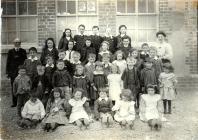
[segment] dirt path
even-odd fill
[[[89,130],[80,131],[77,127],[71,125],[58,128],[57,131],[50,133],[44,132],[38,125],[38,129],[32,130],[22,130],[16,126],[16,119],[17,121],[16,112],[16,108],[10,108],[10,97],[6,96],[2,96],[1,101],[1,123],[0,127],[1,127],[0,131],[3,139],[10,140],[36,140],[34,139],[41,140],[74,140],[78,139],[83,140],[120,140],[118,139],[127,140],[198,140],[198,92],[186,90],[187,91],[180,91],[177,100],[173,104],[173,108],[172,115],[165,115],[168,121],[163,123],[163,127],[160,132],[150,131],[149,127],[144,123],[139,120],[139,119],[135,121],[135,130],[125,130],[121,129],[119,125],[115,123],[112,128],[102,128],[99,122],[92,123]]]

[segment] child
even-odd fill
[[[95,70],[95,66],[96,54],[94,54],[90,53],[88,57],[88,62],[85,66],[85,73],[88,77],[90,81],[93,79],[93,73]]]
[[[68,71],[70,74],[72,72],[71,65],[71,63],[67,60],[63,59],[65,58],[65,51],[63,50],[59,50],[58,57],[59,55],[59,60],[63,60],[65,65],[64,69]]]
[[[141,95],[140,108],[140,118],[143,122],[144,121],[148,122],[149,127],[150,125],[151,131],[154,127],[156,130],[160,130],[161,126],[161,120],[162,114],[161,103],[161,96],[159,94],[155,94],[157,93],[157,87],[153,85],[148,85],[147,88],[147,94],[145,94]]]
[[[73,57],[71,63],[71,70],[70,75],[73,76],[75,72],[76,66],[76,65],[81,64],[80,58],[81,56],[79,52],[75,51],[73,54]]]
[[[88,77],[85,75],[85,71],[83,66],[81,65],[77,65],[76,67],[76,71],[74,76],[73,77],[73,90],[76,88],[81,88],[84,90],[84,94],[83,97],[84,95],[87,99],[91,99],[90,98],[88,95],[89,84],[90,84]]]
[[[99,34],[99,27],[98,26],[94,26],[92,27],[93,35],[91,35],[91,40],[93,44],[94,49],[95,47],[96,53],[97,55],[99,53],[99,49],[101,44],[103,40],[103,39]]]
[[[46,109],[46,115],[43,121],[44,125],[44,130],[48,131],[52,130],[52,131],[56,129],[58,126],[67,124],[68,122],[68,120],[66,116],[67,111],[69,106],[68,101],[65,100],[61,95],[61,89],[57,88],[56,87],[53,91],[53,95],[48,101]]]
[[[119,34],[120,35],[116,36],[117,43],[115,44],[117,44],[117,48],[120,48],[118,47],[122,44],[122,40],[124,36],[127,36],[126,32],[127,30],[127,29],[126,25],[120,25],[119,28]],[[131,42],[131,38],[128,36],[129,37],[129,41]]]
[[[111,28],[106,28],[105,37],[104,35],[103,40],[108,42],[109,44],[109,51],[113,54],[116,50],[117,52],[117,48],[115,47],[117,47],[116,42],[117,44],[116,39],[116,37],[112,36],[111,32]]]
[[[70,62],[72,61],[72,57],[74,52],[74,41],[70,40],[69,42],[68,40],[68,50],[65,51],[65,58],[62,60],[66,60]]]
[[[45,114],[45,110],[43,105],[41,101],[37,98],[36,89],[34,89],[30,92],[32,92],[30,95],[30,99],[26,102],[23,109],[21,113],[22,114],[22,118],[23,118],[20,122],[19,126],[25,128],[36,128],[37,124],[44,118]]]
[[[102,61],[102,58],[104,54],[109,54],[109,55],[111,59],[112,55],[110,51],[109,50],[109,43],[107,41],[103,41],[101,45],[99,54],[98,55],[98,60],[101,61]]]
[[[53,88],[54,87],[58,87],[60,88],[62,93],[64,97],[68,100],[71,98],[70,92],[72,87],[72,79],[67,70],[64,69],[65,65],[64,61],[62,60],[58,60],[57,63],[57,69],[54,73],[52,79]]]
[[[81,24],[78,26],[78,28],[79,34],[74,36],[74,41],[76,42],[75,49],[73,50],[78,51],[80,51],[82,46],[84,46],[85,42],[85,38],[88,36],[84,35],[85,29],[85,25]]]
[[[103,65],[103,69],[106,76],[108,76],[111,72],[111,68],[112,64],[110,62],[110,56],[107,52],[106,54],[103,54],[102,61]]]
[[[122,90],[123,83],[121,79],[121,75],[119,74],[119,70],[118,66],[114,65],[112,65],[111,68],[111,73],[107,76],[109,88],[109,97],[113,102],[114,105],[115,103],[116,102],[120,100],[121,88]]]
[[[153,67],[155,70],[157,78],[158,79],[160,74],[162,71],[163,64],[162,63],[161,58],[160,60],[157,56],[157,52],[156,48],[152,47],[151,47],[149,51],[149,57],[151,58],[153,65]]]
[[[140,55],[140,59],[144,61],[145,61],[146,58],[149,57],[149,52],[150,48],[148,44],[147,43],[143,43],[141,46]]]
[[[87,98],[85,97],[83,97],[83,92],[85,92],[81,89],[77,88],[77,90],[76,88],[73,95],[75,96],[73,98],[69,100],[69,103],[72,107],[72,111],[69,119],[69,123],[74,123],[74,121],[81,130],[83,125],[83,123],[85,127],[88,128],[89,124],[89,118],[88,113],[89,113],[91,112],[86,112],[88,107],[89,106],[84,106],[88,104],[86,104]]]
[[[133,95],[131,95],[134,100],[136,103],[136,108],[140,107],[139,106],[139,97],[140,85],[139,78],[137,74],[138,72],[137,73],[137,68],[135,66],[137,60],[135,58],[131,57],[130,57],[128,58],[127,59],[127,67],[123,73],[121,77],[121,78],[123,81],[124,85],[124,89],[130,89],[132,94]]]
[[[95,64],[96,67],[94,72],[93,73],[93,81],[91,82],[91,86],[92,86],[95,92],[92,93],[90,98],[92,99],[91,105],[92,104],[94,104],[94,102],[99,96],[99,89],[101,88],[105,88],[107,85],[107,78],[105,74],[104,73],[103,66],[101,62],[97,61]]]
[[[64,51],[68,50],[69,46],[68,48],[69,41],[73,41],[71,30],[72,29],[66,28],[65,31],[64,31],[62,36],[59,42],[58,47],[59,50],[64,50]]]
[[[171,114],[171,101],[175,99],[176,92],[174,91],[176,91],[175,86],[177,82],[175,75],[173,72],[174,72],[174,68],[170,65],[168,66],[164,66],[164,72],[161,73],[159,77],[160,87],[160,93],[163,101],[164,109],[164,114]],[[168,104],[168,112],[167,109],[167,102]]]
[[[51,56],[52,56],[54,61],[57,61],[58,59],[58,49],[57,51],[56,46],[53,38],[49,38],[45,41],[45,45],[43,49],[42,48],[42,52],[41,55],[40,60],[43,65],[46,65],[46,57]]]
[[[127,128],[126,127],[128,124],[131,130],[132,129],[134,124],[135,116],[135,111],[134,107],[135,103],[136,102],[132,101],[131,95],[131,91],[128,89],[123,89],[121,94],[120,97],[120,101],[116,102],[117,103],[113,106],[112,111],[116,111],[115,116],[114,114],[114,119],[118,122],[120,123],[121,127]]]
[[[117,59],[113,61],[112,64],[114,64],[118,66],[120,71],[120,74],[122,74],[126,68],[127,67],[126,60],[124,58],[124,53],[120,50],[118,50],[115,54],[116,58]]]
[[[29,47],[29,55],[30,55],[28,59],[25,60],[24,65],[25,66],[27,75],[30,77],[31,81],[33,80],[33,76],[37,73],[36,66],[37,68],[37,65],[41,64],[40,59],[39,61],[36,55],[37,55],[37,49],[35,47],[31,47],[30,49]]]
[[[140,82],[143,94],[144,93],[146,93],[146,88],[148,84],[157,85],[158,81],[157,83],[157,76],[153,67],[152,68],[152,64],[153,66],[151,58],[148,57],[146,60],[145,64],[145,68],[141,71]]]
[[[126,36],[122,37],[122,42],[120,46],[118,46],[118,50],[124,51],[123,52],[126,58],[127,57],[128,57],[132,48],[130,44],[131,42],[130,41],[130,37],[129,36]]]
[[[108,127],[113,124],[112,112],[111,110],[113,106],[111,99],[108,98],[107,94],[107,90],[102,88],[101,90],[100,88],[99,97],[95,102],[94,104],[94,108],[95,118],[98,119],[96,120],[101,119],[102,125],[106,125]]]
[[[31,82],[30,78],[26,75],[26,70],[24,66],[20,65],[18,69],[19,69],[18,74],[19,75],[15,78],[13,86],[13,92],[16,97],[17,95],[17,112],[20,119],[21,119],[21,110],[24,105],[29,98],[29,94],[31,86]]]
[[[50,87],[48,79],[46,75],[44,75],[45,71],[45,67],[41,65],[38,65],[37,68],[37,76],[36,74],[32,82],[32,89],[36,89],[37,91],[38,96],[39,100],[41,100],[44,106],[46,107],[46,104],[50,94],[49,89],[50,91]]]
[[[93,48],[93,43],[91,42],[91,38],[86,38],[85,41],[85,45],[81,48],[80,52],[81,56],[80,61],[83,62],[81,63],[85,65],[88,61],[88,57],[89,53],[93,53],[96,54],[96,51],[94,47]]]

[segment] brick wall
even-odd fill
[[[56,39],[56,13],[55,0],[38,0],[37,10],[38,14],[38,40],[39,46],[43,46],[44,42],[46,38],[51,37],[55,39]]]
[[[106,28],[107,28],[107,26],[111,28],[112,30],[112,34],[113,32],[115,36],[116,32],[116,0],[98,0],[99,2],[99,6],[97,7],[99,7],[98,11],[99,15],[99,24],[100,30],[103,34],[104,33]]]

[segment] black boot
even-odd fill
[[[167,104],[167,100],[163,100],[164,112],[164,114],[167,114],[167,109],[166,108]]]
[[[171,100],[168,100],[168,114],[171,114]]]

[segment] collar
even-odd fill
[[[102,71],[99,72],[95,71],[92,73],[96,75],[99,74],[104,74],[104,72]]]
[[[100,97],[97,99],[100,101],[104,100]],[[107,97],[103,99],[106,101],[108,101],[108,97]]]
[[[112,65],[110,62],[108,64],[104,64],[104,61],[103,64],[105,68]]]
[[[91,66],[91,65],[95,66],[95,63],[92,64],[89,62],[88,61],[87,66]]]
[[[154,60],[158,60],[158,57],[156,56],[155,55]]]
[[[93,36],[99,36],[100,34],[99,33],[95,34],[92,33]]]
[[[105,37],[109,37],[112,38],[114,36],[110,35],[107,35],[105,32]]]
[[[85,75],[74,75],[74,78],[85,78],[87,76]]]
[[[49,64],[46,64],[46,67],[49,67],[54,68],[54,64],[53,63],[50,67]]]
[[[77,34],[80,36],[84,36],[84,33],[83,35],[79,33]]]
[[[81,63],[80,59],[78,62],[74,62],[72,59],[71,62],[73,64],[81,64]]]
[[[32,61],[38,60],[38,58],[36,56],[32,59],[31,55],[28,59],[30,59]]]
[[[53,49],[48,48],[49,51],[52,51],[54,49],[52,48]]]
[[[15,51],[19,51],[20,47],[18,48],[15,47],[15,49],[14,47]]]
[[[120,34],[121,37],[123,37],[127,34]]]
[[[111,53],[107,50],[106,51],[102,51],[98,54],[103,55],[105,53],[109,53],[107,54]]]

